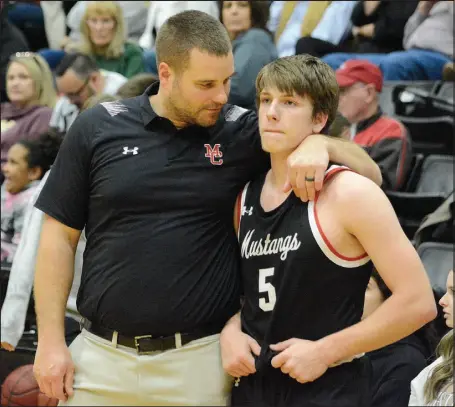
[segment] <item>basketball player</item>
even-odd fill
[[[234,216],[241,250],[244,303],[240,315],[231,319],[223,330],[221,338],[223,365],[229,374],[237,378],[232,394],[232,405],[311,406],[366,406],[369,400],[369,365],[365,353],[392,343],[410,334],[435,317],[436,309],[430,285],[421,261],[400,226],[391,206],[380,188],[367,179],[342,166],[331,165],[326,172],[324,188],[311,203],[303,202],[292,193],[284,193],[280,187],[286,175],[286,161],[289,155],[309,134],[322,132],[335,117],[338,101],[338,88],[334,73],[328,65],[311,56],[297,55],[276,60],[262,69],[257,78],[258,112],[262,148],[271,154],[271,169],[246,185],[237,202],[237,210]],[[372,315],[361,322],[365,292],[372,268],[372,261],[393,294]]]

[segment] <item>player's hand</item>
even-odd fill
[[[317,342],[294,338],[270,346],[271,349],[280,353],[273,358],[271,363],[274,368],[279,368],[284,373],[295,379],[300,383],[312,382],[324,374],[330,365],[324,360],[324,356],[321,352]]]
[[[65,342],[54,343],[39,342],[35,356],[34,369],[34,374],[41,391],[49,397],[65,401],[73,395],[74,365],[68,348]]]
[[[292,188],[295,194],[304,202],[310,201],[315,199],[316,192],[322,190],[323,181],[325,172],[329,164],[329,155],[328,148],[325,136],[315,134],[307,137],[293,153],[287,158],[288,168],[288,175],[286,184],[284,186],[284,192],[288,192]]]
[[[256,340],[244,333],[237,327],[228,325],[223,330],[220,336],[222,363],[224,369],[230,376],[237,377],[247,376],[256,372],[254,355],[259,356],[261,350],[259,345]]]
[[[11,352],[15,350],[15,347],[9,343],[7,342],[1,342],[1,348]]]

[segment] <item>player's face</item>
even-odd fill
[[[295,93],[291,95],[282,92],[275,88],[264,88],[259,96],[259,107],[258,114],[262,148],[269,153],[290,153],[308,136],[312,134],[319,133],[323,128],[327,120],[327,115],[317,115],[316,119],[313,116],[313,104],[309,98],[300,96]]]
[[[448,275],[447,281],[446,286],[447,284],[447,290],[444,296],[440,299],[439,303],[443,310],[445,320],[446,324],[449,328],[453,328],[453,300],[454,294],[453,277],[454,273],[452,269]]]
[[[221,109],[227,102],[230,89],[230,79],[234,72],[234,64],[233,55],[231,52],[226,56],[216,57],[193,48],[190,55],[189,67],[184,71],[180,73],[173,73],[170,70],[169,80],[170,90],[168,98],[168,108],[173,114],[178,121],[188,125],[194,124],[206,127],[213,126],[218,119]]]
[[[381,292],[375,279],[371,277],[368,284],[365,295],[364,305],[364,309],[362,319],[369,317],[385,300]]]

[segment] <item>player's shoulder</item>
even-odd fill
[[[337,204],[352,206],[360,202],[373,202],[381,196],[385,196],[385,195],[381,188],[368,178],[355,172],[347,167],[335,165],[331,165],[326,172],[325,179],[322,192],[328,195],[331,201]]]

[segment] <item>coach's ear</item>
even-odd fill
[[[324,113],[317,113],[313,119],[313,124],[312,133],[315,134],[320,134],[322,130],[325,126],[327,122],[328,118],[328,115]]]

